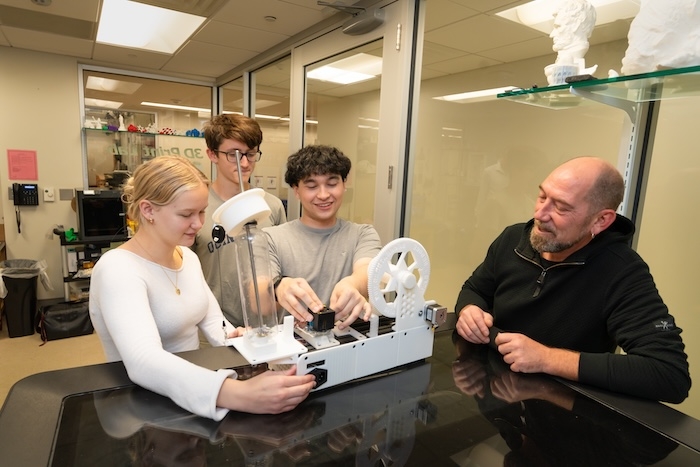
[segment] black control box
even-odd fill
[[[331,310],[330,308],[324,307],[324,309],[317,313],[311,312],[314,316],[314,320],[310,323],[312,331],[322,332],[327,331],[333,329],[335,321],[335,311]]]

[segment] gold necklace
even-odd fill
[[[176,295],[180,296],[181,292],[177,284],[178,282],[178,270],[175,271],[175,282],[173,282],[169,275],[163,266],[155,260],[152,256],[141,244],[135,236],[131,238],[139,245],[139,246],[142,251],[149,257],[151,261],[159,266],[169,281],[173,286],[175,290]],[[183,257],[181,252],[176,248],[175,252],[176,250],[182,260]]]

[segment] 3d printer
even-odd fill
[[[388,243],[370,263],[368,271],[369,301],[374,311],[368,323],[339,330],[333,321],[334,311],[328,310],[319,314],[305,327],[295,326],[293,315],[289,315],[280,320],[270,276],[266,236],[257,230],[257,222],[267,217],[271,211],[264,200],[264,190],[254,187],[233,197],[220,206],[213,214],[213,222],[223,226],[227,234],[235,239],[245,329],[245,335],[228,340],[227,344],[235,347],[249,363],[296,364],[297,374],[313,373],[316,377],[316,390],[330,387],[420,360],[432,356],[434,329],[445,322],[447,310],[435,302],[425,300],[424,295],[430,277],[430,265],[427,253],[420,243],[410,238],[400,238]]]

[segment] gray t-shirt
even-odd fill
[[[326,229],[309,228],[298,219],[278,226],[262,229],[268,236],[271,274],[273,278],[281,276],[304,278],[327,307],[333,288],[343,278],[352,274],[354,263],[363,258],[372,258],[377,255],[381,248],[381,242],[378,234],[372,225],[354,223],[339,218],[333,227]]]
[[[227,235],[221,244],[214,243],[212,239],[212,232],[215,225],[212,218],[213,212],[225,202],[210,187],[209,192],[209,202],[206,213],[204,224],[197,237],[192,249],[199,257],[206,280],[229,322],[235,326],[244,326],[234,239]],[[270,193],[264,192],[264,198],[271,210],[269,218],[259,223],[257,227],[262,236],[261,228],[286,223],[286,215],[282,201]]]

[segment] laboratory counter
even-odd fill
[[[122,363],[111,363],[35,374],[14,384],[0,413],[0,464],[16,466],[91,466],[162,465],[174,466],[313,465],[364,466],[387,465],[489,466],[493,465],[582,466],[677,466],[700,465],[700,422],[664,404],[614,394],[544,376],[512,373],[496,353],[485,346],[472,346],[454,335],[450,325],[436,331],[433,355],[426,360],[312,394],[296,410],[280,415],[255,415],[231,412],[220,423],[190,414],[167,399],[130,383]],[[221,347],[182,353],[183,357],[212,369],[237,367],[246,363],[233,348]]]

